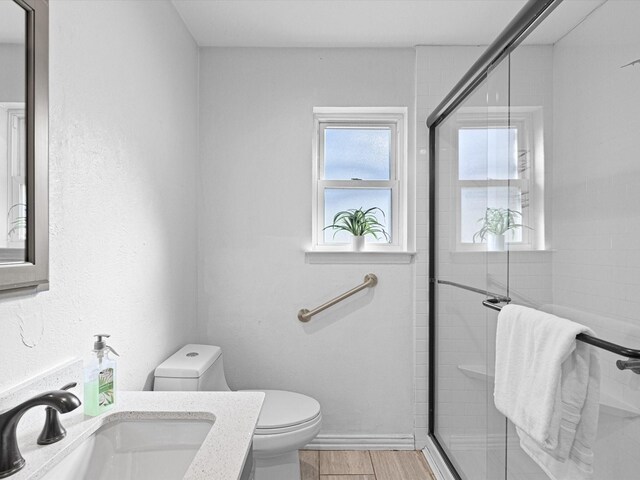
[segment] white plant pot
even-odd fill
[[[357,252],[363,250],[365,242],[365,240],[364,236],[352,236],[352,249]]]
[[[505,235],[500,235],[488,234],[487,239],[487,247],[488,251],[505,251]]]

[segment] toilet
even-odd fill
[[[319,402],[312,398],[298,393],[278,390],[259,390],[265,392],[265,399],[253,438],[253,455],[255,467],[255,480],[300,480],[300,472],[298,450],[308,444],[320,431],[322,420]],[[190,344],[185,346],[163,362],[155,369],[154,391],[231,391],[226,381],[223,366],[222,352],[220,347],[208,345]]]

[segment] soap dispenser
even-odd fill
[[[85,367],[84,402],[85,414],[92,416],[101,414],[115,405],[116,397],[116,363],[115,359],[110,357],[110,353],[119,356],[113,348],[106,344],[105,338],[110,338],[109,334],[97,334],[93,349]]]

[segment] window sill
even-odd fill
[[[552,249],[525,249],[514,248],[510,249],[501,251],[477,250],[456,250],[448,252],[454,254],[503,254],[507,253],[518,254],[524,254],[530,253],[532,254],[549,253],[555,251]]]
[[[362,251],[358,252],[350,251],[333,251],[307,250],[305,252],[306,262],[310,264],[411,264],[416,252],[391,251],[389,252],[381,251]]]

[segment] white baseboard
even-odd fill
[[[309,444],[304,448],[316,450],[414,450],[414,439],[413,435],[392,434],[388,435],[342,435],[320,434]]]

